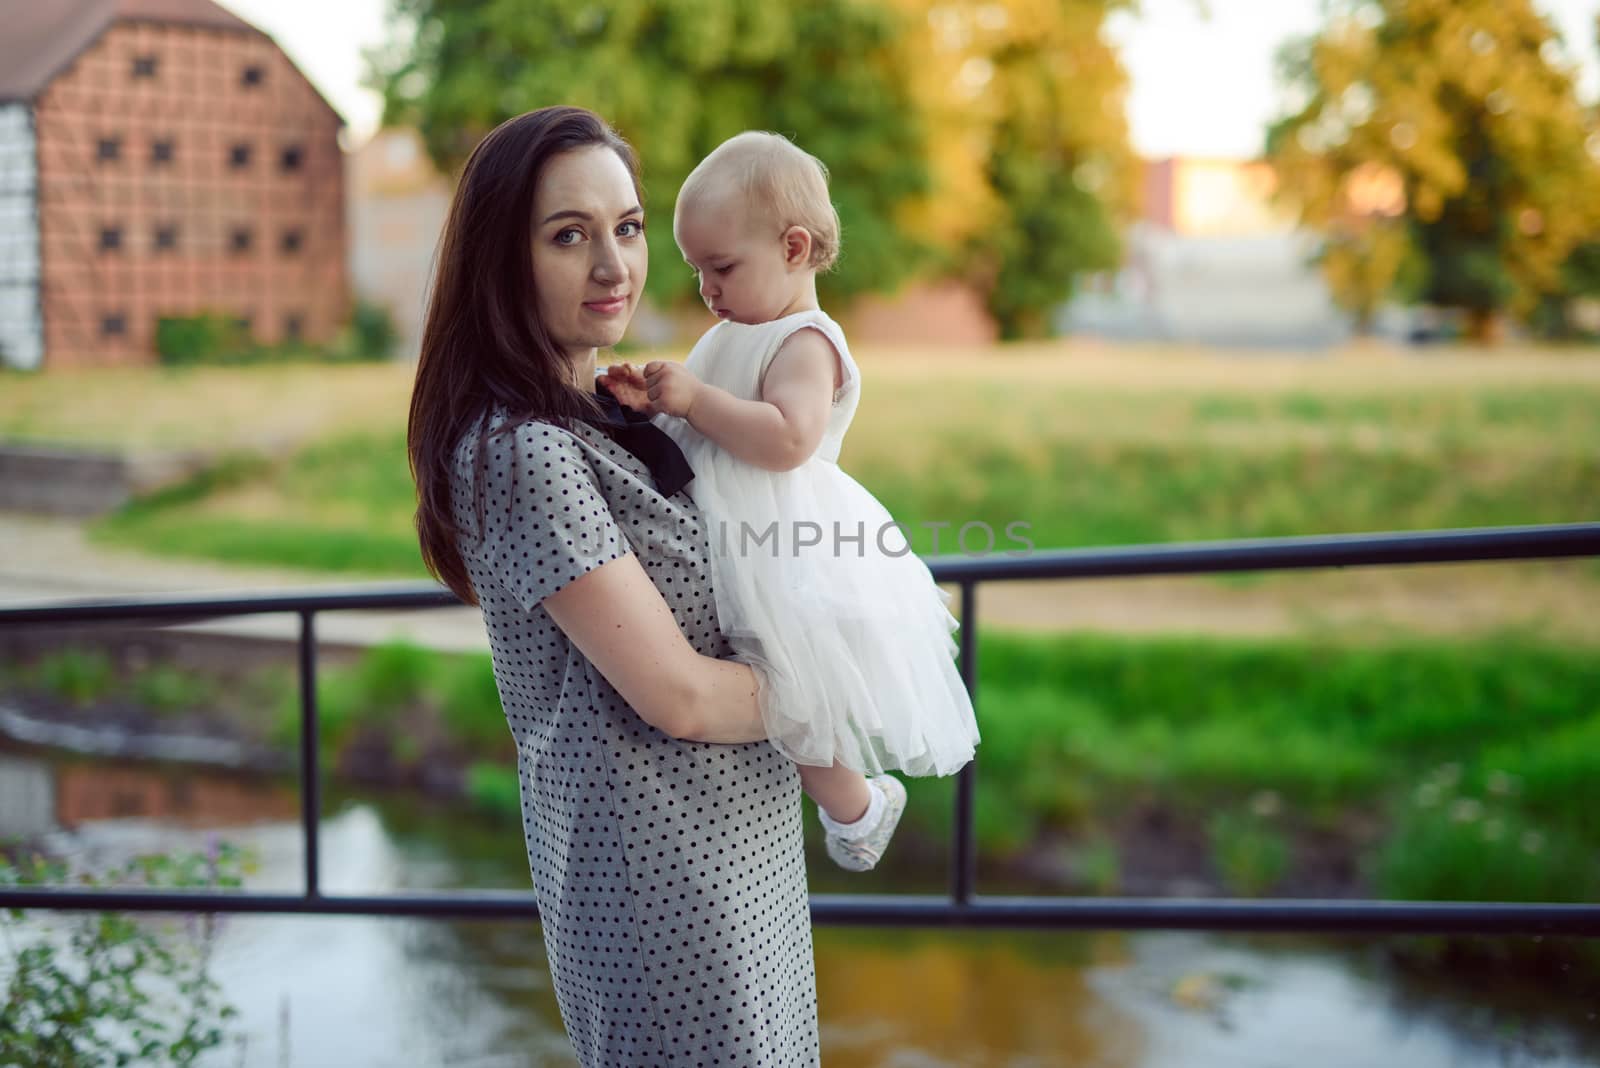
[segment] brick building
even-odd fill
[[[348,316],[343,159],[338,140],[342,119],[268,36],[207,0],[0,0],[0,302],[0,362],[25,369],[153,363],[157,318],[219,312],[243,321],[262,342],[331,340]]]

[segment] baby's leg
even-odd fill
[[[804,791],[837,823],[854,823],[867,812],[871,798],[871,789],[863,775],[836,761],[831,768],[800,764],[798,768]]]

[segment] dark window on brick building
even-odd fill
[[[303,339],[304,324],[302,315],[297,314],[290,314],[285,317],[283,334],[286,341],[298,342]]]
[[[132,71],[133,78],[154,78],[157,72],[158,60],[156,56],[150,55],[134,56]]]
[[[121,313],[111,313],[103,316],[101,322],[101,334],[105,337],[120,337],[126,335],[126,316]]]
[[[231,232],[229,246],[231,252],[238,254],[247,252],[251,249],[253,237],[251,229],[247,227],[236,227]]]
[[[251,146],[247,143],[239,143],[232,146],[230,150],[230,165],[235,169],[241,169],[249,166],[251,155]]]
[[[151,162],[158,165],[172,162],[174,158],[174,143],[169,140],[162,140],[151,143]]]
[[[248,338],[253,328],[253,318],[248,314],[244,314],[236,317],[234,321],[235,328],[239,334],[245,338]]]
[[[294,255],[299,253],[303,246],[303,232],[298,229],[288,229],[283,232],[281,242],[281,250],[286,255]]]
[[[100,229],[99,246],[102,251],[111,251],[120,250],[122,246],[122,231],[120,227],[111,226]]]
[[[301,169],[304,159],[304,152],[302,147],[298,145],[292,145],[284,148],[281,155],[281,167],[284,172],[295,172]]]
[[[117,137],[100,138],[97,147],[97,158],[101,161],[114,161],[120,159],[121,139]]]
[[[260,86],[265,80],[265,69],[258,65],[250,65],[243,68],[241,75],[241,85],[248,87]]]
[[[178,228],[174,225],[164,225],[156,229],[154,239],[154,246],[156,250],[171,250],[177,248],[178,236]]]

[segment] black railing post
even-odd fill
[[[976,757],[958,775],[955,803],[956,837],[952,854],[950,878],[952,903],[959,906],[969,904],[974,893],[976,877],[976,858],[973,827]],[[964,581],[961,585],[961,601],[960,670],[970,698],[976,707],[976,657],[977,647],[976,582]]]
[[[304,847],[304,894],[309,901],[320,897],[320,884],[318,840],[320,811],[320,774],[317,725],[315,609],[307,609],[300,612],[301,628],[299,651],[299,666],[301,697],[300,729],[301,733],[300,786]]]

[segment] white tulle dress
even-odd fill
[[[836,760],[868,775],[897,770],[913,776],[951,775],[971,760],[979,736],[972,707],[954,661],[956,621],[947,609],[948,599],[884,507],[836,464],[842,443],[860,399],[860,378],[840,327],[821,311],[805,311],[763,324],[718,323],[699,340],[686,361],[694,375],[743,399],[758,400],[765,372],[784,341],[796,331],[812,327],[827,337],[839,354],[843,377],[822,442],[805,464],[776,473],[738,459],[677,418],[660,415],[654,421],[678,442],[696,475],[688,487],[709,526],[715,602],[722,627],[740,658],[764,670],[762,708],[770,740],[780,752],[798,763],[828,767]]]

